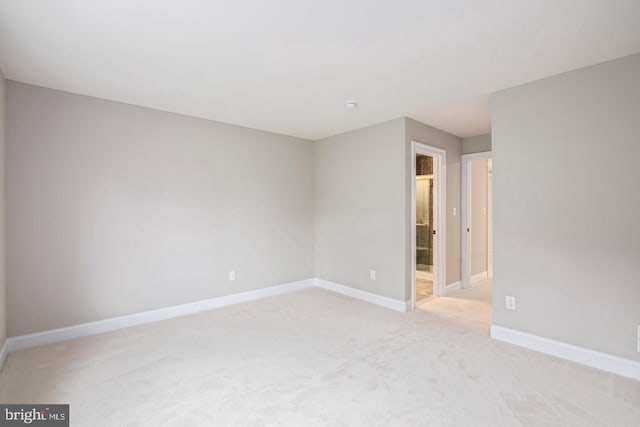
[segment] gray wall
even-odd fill
[[[488,183],[487,190],[488,194],[487,209],[488,214],[487,223],[487,239],[488,243],[487,254],[487,264],[488,276],[491,280],[493,277],[493,264],[494,246],[493,241],[494,233],[493,194],[493,159],[487,159],[488,173]]]
[[[482,152],[492,151],[492,147],[491,134],[486,134],[462,139],[462,154],[468,154]]]
[[[316,277],[403,301],[407,299],[405,292],[405,248],[406,244],[405,227],[405,192],[406,176],[404,146],[405,120],[402,118],[317,141],[315,147],[316,169],[315,185],[316,203]],[[370,281],[369,270],[377,270],[376,281]]]
[[[7,320],[6,285],[5,258],[5,127],[5,110],[6,88],[6,81],[0,69],[0,348],[4,343],[7,333]]]
[[[493,99],[492,125],[494,162],[495,268],[494,293],[494,323],[503,326],[639,361],[640,355],[636,350],[636,329],[640,322],[640,285],[638,265],[640,258],[640,196],[638,170],[640,155],[640,54],[631,56],[563,74],[496,93]],[[517,297],[517,311],[507,311],[504,307],[505,294]]]
[[[314,147],[310,141],[16,83],[8,81],[7,116],[7,205],[9,336],[13,336],[219,296],[314,277]],[[228,270],[237,270],[237,281],[228,281]]]
[[[319,278],[404,301],[411,300],[411,250],[410,246],[411,220],[411,141],[414,140],[447,150],[447,284],[460,280],[460,216],[452,217],[453,206],[459,211],[460,201],[460,138],[451,135],[408,118],[400,118],[391,121],[320,140],[316,144],[316,274]],[[370,281],[369,270],[377,270],[377,281]]]
[[[410,248],[410,235],[412,226],[410,221],[411,189],[410,183],[411,153],[411,141],[413,140],[446,150],[447,169],[446,174],[447,193],[446,198],[447,211],[446,220],[447,237],[446,241],[447,262],[446,283],[451,284],[461,280],[461,227],[460,214],[461,192],[461,139],[445,132],[408,118],[406,122],[405,147],[405,175],[407,180],[405,184],[405,202],[406,210],[405,225],[406,253],[405,258],[407,274],[410,274],[411,253]],[[410,297],[411,287],[410,277],[406,277],[406,295]],[[456,216],[453,216],[453,208],[457,209]]]
[[[487,271],[488,225],[488,189],[487,185],[488,177],[487,159],[471,161],[470,175],[471,179],[471,266],[471,275],[476,275]]]

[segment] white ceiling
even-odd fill
[[[0,0],[0,66],[8,79],[88,95],[312,139],[316,139],[405,115],[463,137],[490,132],[490,92],[640,51],[640,0],[279,0],[107,0]],[[360,108],[348,112],[342,102],[355,99]]]

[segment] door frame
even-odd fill
[[[461,266],[462,279],[460,287],[464,289],[469,287],[471,282],[471,237],[470,233],[471,223],[471,212],[472,208],[471,201],[471,161],[475,160],[492,159],[492,151],[486,151],[477,153],[463,154],[461,162],[461,193],[462,204],[461,208],[462,222],[462,243]]]
[[[444,296],[446,292],[446,168],[446,151],[442,149],[425,144],[418,141],[411,140],[411,166],[410,170],[411,196],[410,228],[411,232],[411,309],[415,309],[416,303],[416,219],[416,154],[424,154],[434,158],[434,201],[436,205],[434,212],[435,234],[433,242],[433,264],[434,268],[433,277],[433,296]]]

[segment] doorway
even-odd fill
[[[433,295],[433,267],[434,231],[436,231],[434,221],[434,166],[433,157],[423,154],[417,153],[416,158],[416,254],[416,302],[420,302],[425,299]]]
[[[493,164],[490,152],[462,155],[462,218],[463,224],[462,247],[462,288],[467,288],[476,282],[486,279],[492,279],[493,275],[493,213],[492,209],[493,201],[492,186],[493,174]]]
[[[412,194],[411,213],[411,294],[412,308],[434,296],[441,296],[445,294],[445,244],[446,240],[445,223],[445,194],[446,184],[445,180],[446,154],[443,150],[420,143],[412,140],[412,152],[411,183]]]

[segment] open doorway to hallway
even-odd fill
[[[487,279],[492,279],[493,272],[493,165],[490,152],[465,155],[462,158],[462,173],[463,177],[462,188],[463,207],[462,205],[463,223],[462,280],[462,288],[467,288],[474,283]]]

